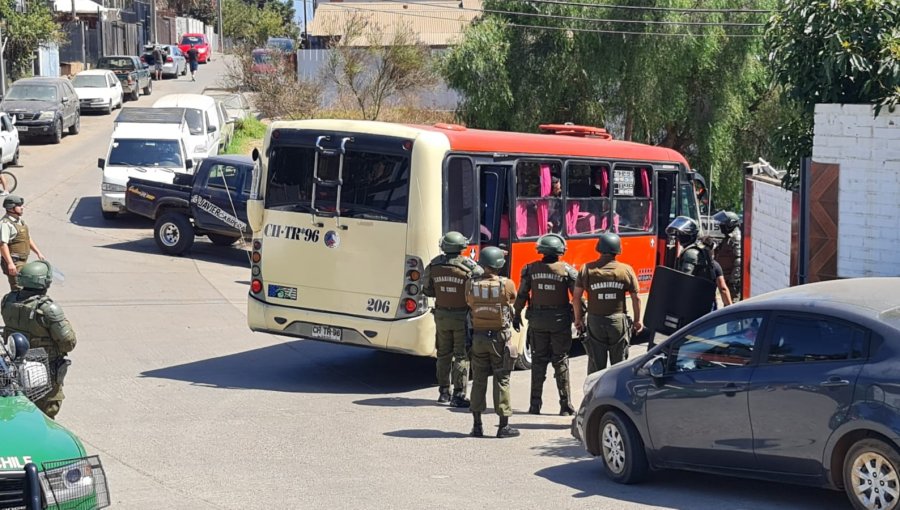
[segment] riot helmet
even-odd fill
[[[712,219],[717,222],[722,233],[728,235],[738,227],[741,225],[741,219],[736,213],[728,211],[720,211],[713,216]]]
[[[3,206],[5,210],[9,210],[15,207],[24,205],[24,200],[21,196],[15,195],[9,195],[4,198],[3,202]]]
[[[506,264],[505,255],[506,255],[504,251],[497,247],[490,246],[482,249],[480,252],[478,263],[484,267],[495,269],[501,269]]]
[[[23,359],[30,348],[30,343],[27,337],[23,334],[19,332],[15,332],[10,335],[7,342],[10,351],[9,354],[13,360],[19,360]]]
[[[536,247],[537,252],[543,255],[554,256],[560,256],[565,254],[567,248],[565,240],[559,234],[551,233],[542,236],[537,240]]]
[[[52,269],[49,263],[42,260],[26,263],[19,272],[18,279],[20,285],[25,289],[38,290],[45,290],[49,288],[52,282]]]
[[[460,254],[468,245],[468,239],[461,233],[454,231],[449,231],[440,239],[440,249],[447,254]]]
[[[696,240],[699,233],[699,228],[696,222],[692,219],[685,216],[678,216],[666,227],[666,234],[670,236],[675,236],[683,247],[694,243]]]
[[[601,254],[611,254],[616,255],[622,253],[621,244],[621,239],[617,234],[608,232],[600,235],[600,236],[596,245],[596,251]]]

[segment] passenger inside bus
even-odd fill
[[[567,182],[566,233],[573,236],[590,234],[606,231],[609,227],[609,168],[605,165],[578,163],[573,163],[568,166]],[[613,224],[613,231],[617,231],[617,221],[614,217]]]
[[[560,179],[561,167],[557,162],[545,163],[526,161],[517,164],[516,230],[516,234],[518,239],[540,236],[551,232],[560,233],[562,229],[562,188]]]

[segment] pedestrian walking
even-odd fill
[[[482,274],[482,270],[472,259],[460,254],[468,246],[468,240],[462,233],[450,231],[441,238],[440,245],[443,254],[433,259],[425,269],[423,277],[423,293],[427,296],[436,298],[433,311],[435,324],[437,361],[436,366],[436,376],[439,387],[438,403],[447,403],[456,408],[469,407],[470,401],[466,398],[469,364],[466,348],[466,320],[468,309],[465,296],[465,285],[470,276]],[[450,391],[451,379],[453,386],[452,398]]]
[[[155,45],[152,54],[153,59],[154,63],[155,79],[160,81],[162,78],[162,68],[165,58],[161,49],[158,45]]]
[[[18,279],[23,289],[6,294],[0,304],[0,313],[4,322],[3,334],[5,339],[15,332],[27,335],[31,348],[44,348],[48,355],[51,383],[52,387],[50,392],[34,404],[49,417],[55,419],[64,398],[63,387],[65,377],[71,361],[65,356],[76,347],[76,336],[74,330],[64,314],[62,308],[46,294],[52,282],[52,269],[48,262],[41,260],[27,263],[22,268]]]
[[[598,260],[585,264],[579,272],[572,299],[576,328],[582,332],[586,331],[585,346],[588,356],[588,374],[604,369],[607,365],[607,354],[611,366],[627,358],[631,332],[638,333],[644,328],[641,322],[641,304],[638,292],[638,281],[632,266],[616,260],[617,255],[622,254],[621,241],[618,235],[611,233],[605,233],[600,236],[595,250],[601,255]],[[626,293],[630,294],[634,314],[633,325],[626,312],[625,301]],[[587,294],[587,321],[584,320],[581,305],[585,291]]]
[[[199,52],[192,43],[187,53],[187,58],[191,73],[191,80],[195,81],[196,76],[196,72],[198,68],[199,62]]]
[[[469,320],[472,330],[471,350],[473,377],[470,409],[473,416],[473,425],[470,436],[483,437],[482,413],[486,410],[487,379],[493,374],[493,402],[495,411],[499,417],[498,438],[515,437],[520,435],[519,431],[508,424],[509,418],[512,414],[509,379],[518,356],[511,332],[513,308],[516,292],[514,284],[507,278],[499,276],[499,272],[506,264],[505,253],[498,247],[486,247],[480,251],[479,262],[484,271],[483,275],[469,279],[466,284],[466,299],[469,309]]]
[[[574,415],[574,409],[571,404],[568,354],[571,348],[573,315],[571,303],[571,295],[577,279],[577,271],[570,265],[558,259],[566,253],[566,241],[557,234],[548,234],[537,239],[536,251],[544,257],[540,260],[529,264],[522,269],[520,282],[514,308],[513,327],[519,329],[521,322],[521,313],[527,302],[528,336],[532,350],[531,386],[529,414],[541,414],[543,388],[549,363],[553,366],[559,397],[560,415]]]
[[[7,276],[11,291],[22,289],[17,280],[18,273],[26,263],[32,251],[40,260],[44,260],[44,256],[38,248],[31,236],[27,225],[22,217],[24,213],[24,199],[16,195],[7,195],[3,200],[3,206],[7,213],[0,220],[0,256],[2,256],[2,272]]]

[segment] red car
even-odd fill
[[[179,45],[180,50],[186,55],[192,44],[198,52],[198,63],[206,63],[212,60],[212,47],[209,43],[205,34],[201,33],[185,33],[182,37],[181,42]]]

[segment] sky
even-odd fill
[[[313,12],[313,4],[312,0],[293,0],[293,4],[295,11],[295,20],[298,26],[302,26],[303,22],[303,8],[305,2],[307,11],[307,22],[311,21]]]

